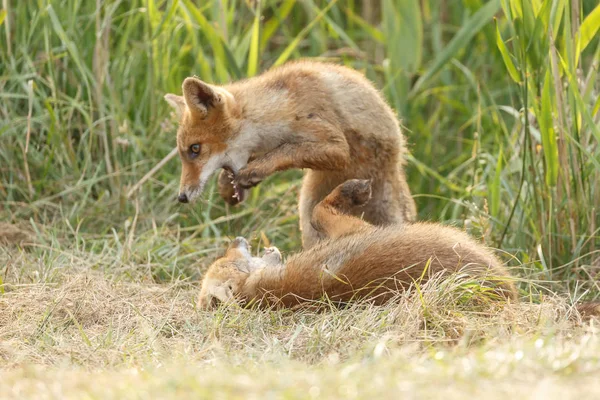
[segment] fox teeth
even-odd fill
[[[241,201],[241,195],[240,190],[236,184],[232,181],[233,189],[234,189],[234,193],[233,198],[234,198]]]

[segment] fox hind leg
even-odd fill
[[[370,180],[363,180],[353,179],[345,182],[339,185],[314,208],[311,220],[311,226],[325,238],[337,238],[354,233],[372,225],[365,221],[357,217],[350,215],[351,210],[355,207],[363,206],[368,202],[371,196],[371,184]]]
[[[366,205],[371,197],[371,181],[369,180],[351,179],[339,185],[328,195],[323,199],[322,203],[326,205],[334,208],[338,211],[345,214],[350,214],[353,208]]]

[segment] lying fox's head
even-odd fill
[[[243,285],[251,270],[252,257],[250,253],[250,247],[246,239],[242,237],[237,237],[229,246],[224,256],[215,261],[208,269],[203,279],[200,293],[198,301],[198,306],[202,309],[209,309],[215,307],[221,302],[225,303],[233,301]]]
[[[251,272],[257,269],[267,267],[283,267],[281,253],[276,247],[267,247],[262,257],[254,257],[251,255],[250,246],[247,240],[242,237],[237,237],[229,246],[224,256],[213,263],[208,269],[202,282],[201,290],[198,303],[199,307],[203,309],[208,309],[214,307],[222,302],[227,303],[233,301],[240,292],[246,280]]]
[[[185,78],[182,86],[183,96],[171,94],[164,95],[167,102],[173,106],[180,117],[180,124],[177,134],[177,145],[182,163],[182,172],[178,200],[184,203],[191,202],[197,199],[211,175],[220,168],[224,168],[233,173],[246,166],[251,152],[244,140],[233,142],[239,135],[241,128],[241,109],[230,92],[221,87],[210,85],[196,78]]]

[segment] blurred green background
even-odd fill
[[[3,1],[0,18],[0,219],[34,231],[38,245],[27,251],[39,252],[40,265],[31,268],[44,272],[44,259],[76,255],[95,258],[96,268],[161,281],[198,276],[198,266],[207,265],[230,236],[245,235],[258,244],[268,239],[289,252],[300,247],[296,208],[301,171],[287,171],[268,178],[240,207],[227,207],[210,186],[198,205],[188,206],[176,203],[180,166],[177,157],[169,161],[128,198],[131,188],[175,146],[176,122],[162,95],[168,92],[180,93],[182,79],[194,74],[209,82],[222,83],[248,77],[292,59],[311,57],[344,64],[362,71],[381,89],[400,117],[410,146],[408,177],[422,219],[440,221],[461,227],[506,253],[506,259],[526,277],[566,282],[573,288],[595,288],[600,268],[600,113],[598,65],[600,61],[600,8],[595,0],[440,1],[432,0],[277,0],[15,1]]]

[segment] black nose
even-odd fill
[[[180,193],[178,197],[178,201],[181,203],[188,203],[189,200],[188,199],[187,195],[184,193]]]

